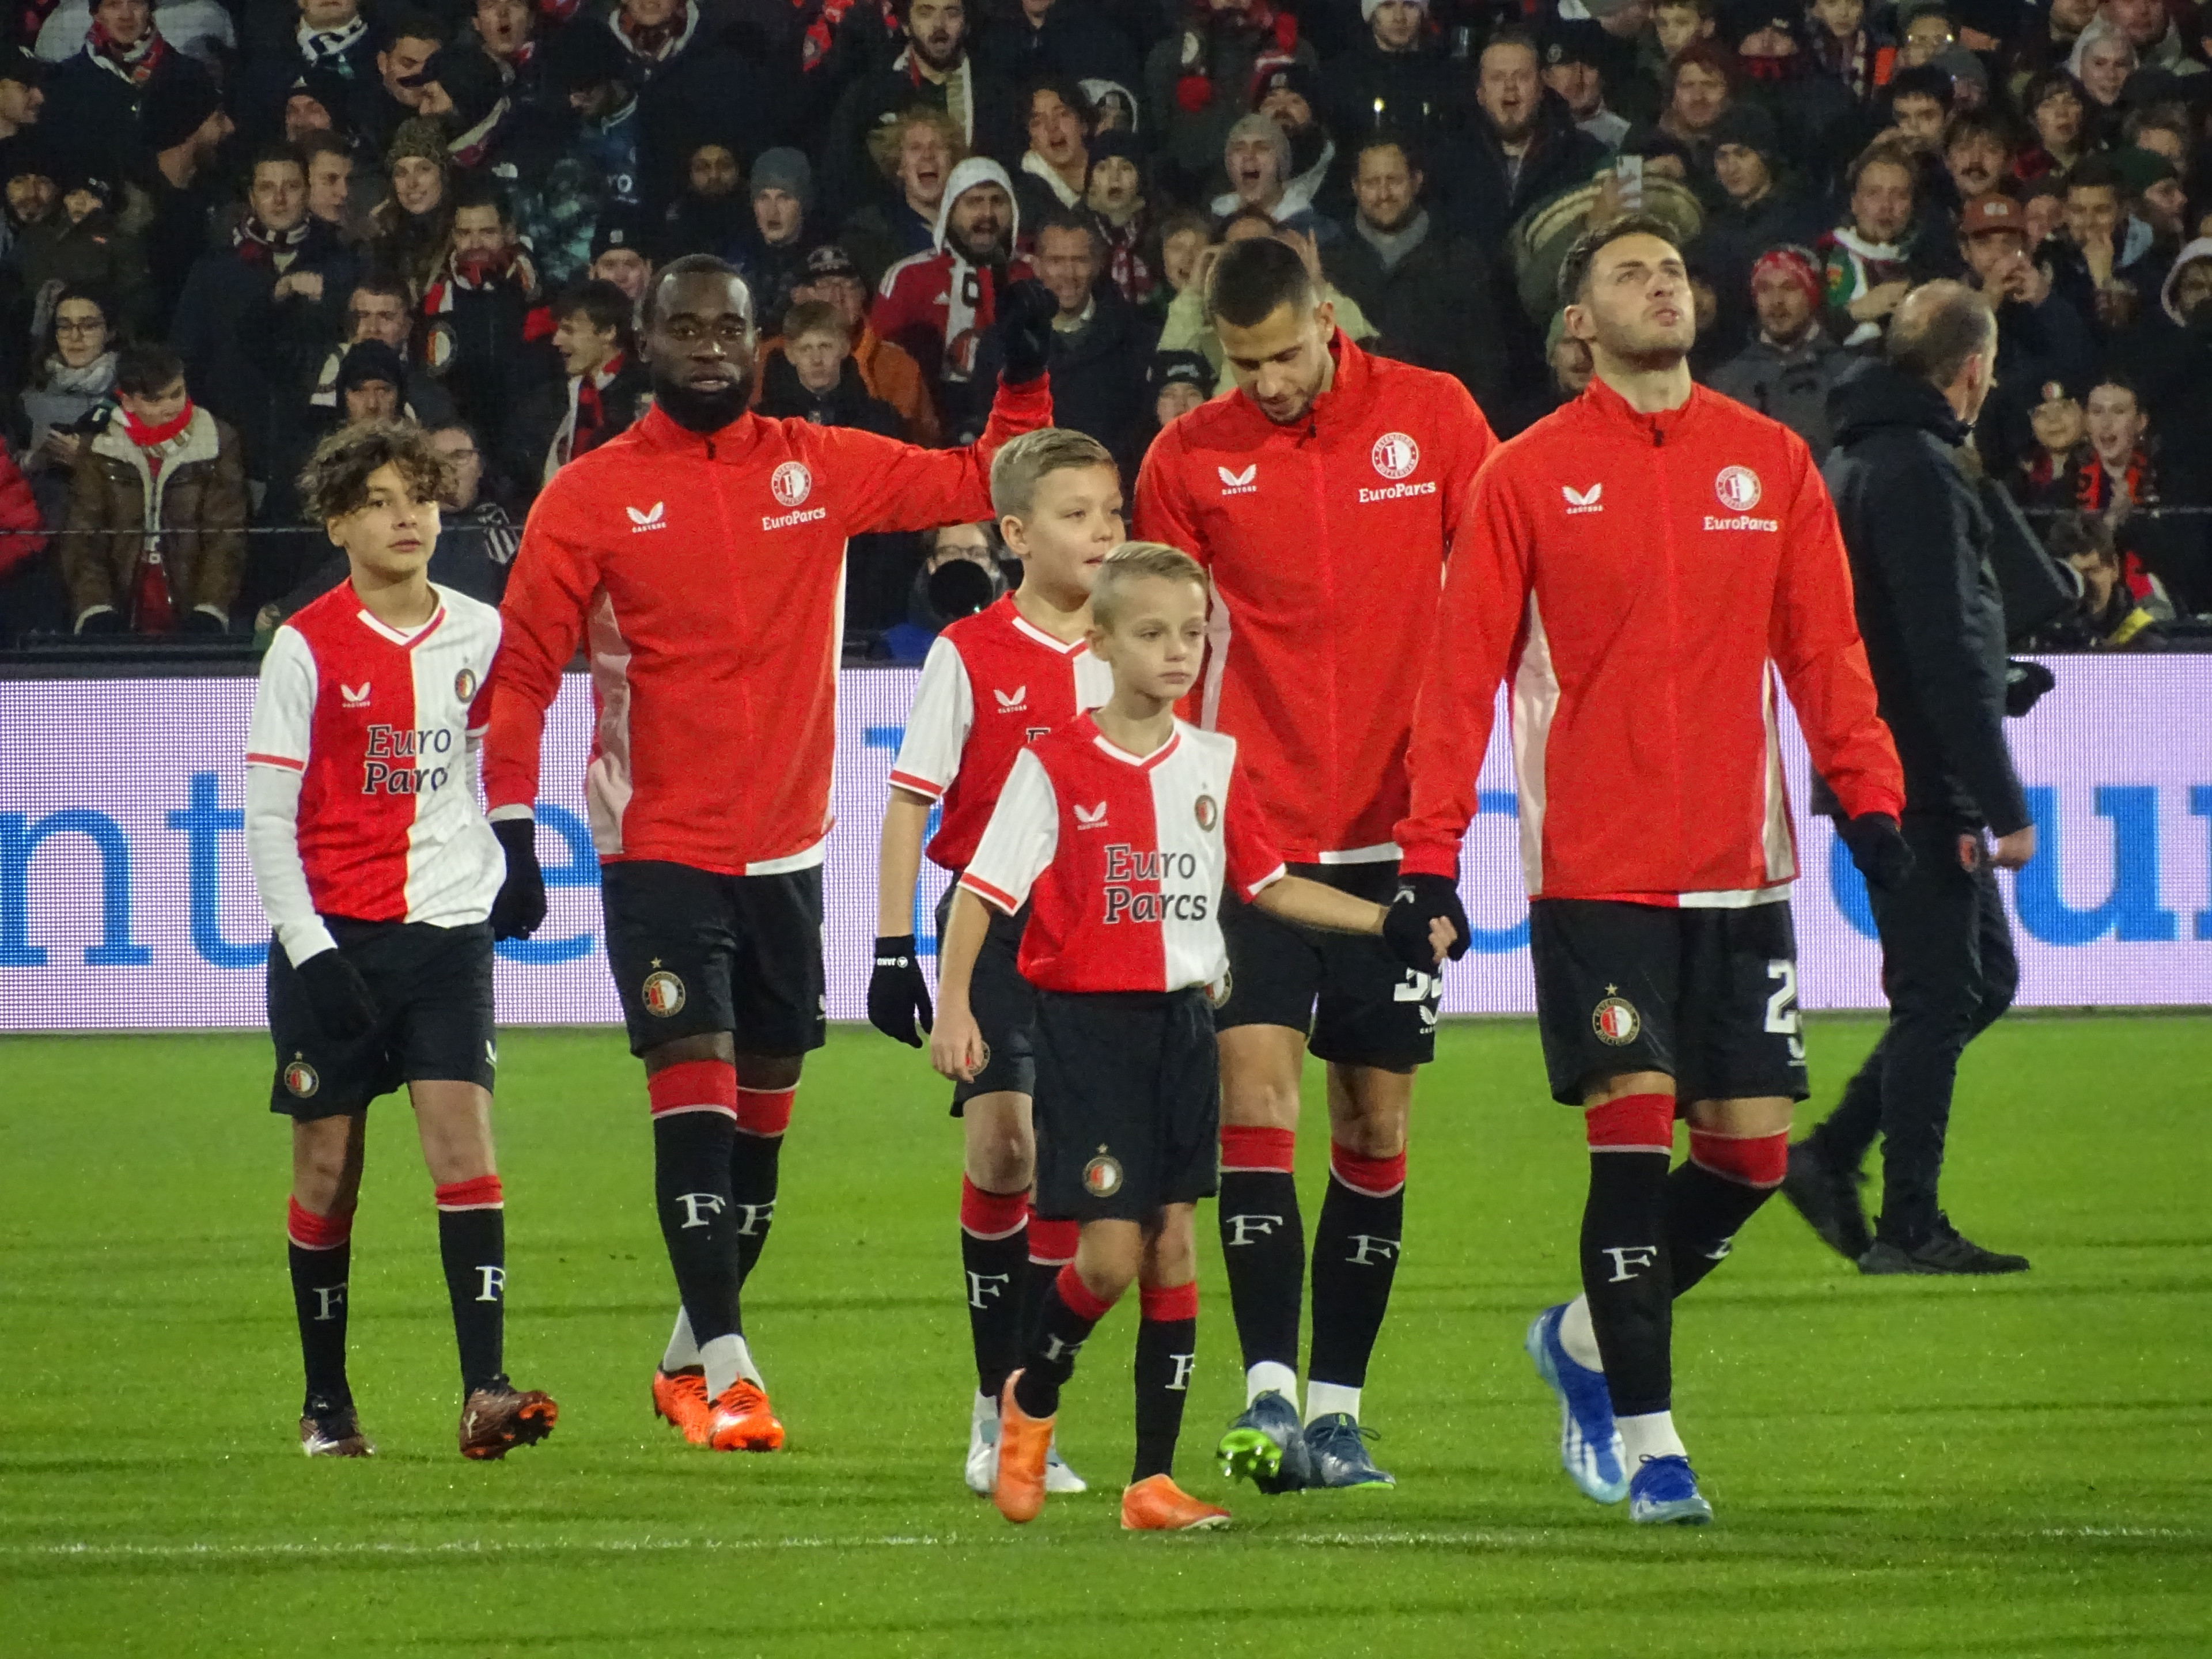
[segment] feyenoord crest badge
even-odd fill
[[[777,501],[785,507],[796,507],[804,502],[811,492],[811,472],[802,462],[790,461],[780,465],[771,475],[771,490]]]
[[[1641,1030],[1640,1017],[1631,1003],[1616,994],[1609,994],[1597,1003],[1593,1013],[1592,1022],[1594,1031],[1601,1041],[1611,1046],[1624,1046],[1636,1040]]]
[[[980,1077],[988,1067],[991,1060],[991,1052],[988,1043],[979,1035],[975,1042],[978,1057],[975,1067],[975,1074]]]
[[[1122,1166],[1102,1147],[1098,1154],[1087,1162],[1083,1170],[1082,1180],[1086,1191],[1092,1196],[1099,1198],[1109,1197],[1121,1187],[1123,1180]]]
[[[1219,811],[1218,804],[1211,794],[1201,793],[1196,799],[1194,809],[1195,819],[1201,831],[1211,833],[1218,821]]]
[[[1760,480],[1753,471],[1742,465],[1729,465],[1719,472],[1715,482],[1716,496],[1723,506],[1739,513],[1747,512],[1759,504],[1763,494]]]
[[[1400,431],[1393,431],[1383,434],[1376,441],[1370,450],[1370,463],[1380,476],[1389,480],[1403,479],[1415,471],[1419,465],[1420,452],[1417,443],[1410,435]]]
[[[455,678],[454,689],[457,700],[465,704],[471,701],[478,685],[478,679],[471,669],[463,667]]]
[[[1224,1006],[1230,1000],[1232,989],[1232,975],[1231,969],[1224,965],[1220,978],[1205,988],[1211,1006],[1217,1010]]]
[[[307,1099],[316,1094],[319,1087],[319,1079],[316,1070],[296,1054],[295,1059],[283,1070],[282,1079],[287,1091],[297,1098]]]
[[[641,1000],[647,1012],[655,1017],[668,1018],[679,1012],[686,1001],[686,988],[680,976],[664,969],[657,969],[644,980],[641,991]]]

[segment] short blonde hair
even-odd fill
[[[993,459],[990,470],[990,485],[994,511],[998,517],[1026,519],[1031,511],[1037,486],[1043,477],[1053,471],[1101,466],[1118,471],[1110,453],[1095,438],[1071,428],[1048,427],[1020,434],[1000,447]]]
[[[1109,554],[1102,565],[1090,599],[1093,625],[1103,630],[1111,630],[1127,601],[1128,591],[1139,581],[1154,578],[1194,584],[1210,599],[1212,590],[1206,569],[1187,552],[1163,544],[1133,540],[1122,543]]]
[[[908,130],[915,125],[925,125],[937,131],[949,149],[951,164],[956,165],[969,155],[969,150],[962,125],[943,109],[916,104],[869,131],[866,142],[870,158],[886,180],[896,179]]]

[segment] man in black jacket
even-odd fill
[[[1991,1273],[2025,1270],[2027,1259],[1986,1250],[1958,1234],[1938,1206],[1937,1189],[1956,1066],[1965,1046],[2010,1006],[2019,972],[1994,868],[2019,869],[2033,856],[2037,835],[2002,731],[2008,704],[2003,603],[1989,562],[1993,525],[1958,455],[1993,383],[1998,325],[1987,298],[1957,283],[1936,282],[1912,291],[1894,313],[1884,356],[1834,393],[1838,442],[1825,469],[1852,565],[1857,616],[1884,718],[1894,735],[1907,782],[1902,829],[1917,860],[1907,879],[1869,895],[1881,940],[1890,1025],[1833,1113],[1791,1152],[1784,1193],[1826,1241],[1871,1273]],[[1883,1204],[1871,1238],[1856,1193],[1861,1163],[1877,1134],[1883,1139]]]
[[[1455,228],[1484,249],[1500,247],[1510,228],[1529,208],[1565,189],[1585,184],[1607,155],[1603,144],[1576,126],[1564,100],[1542,88],[1534,40],[1516,26],[1493,33],[1479,62],[1475,102],[1463,139],[1455,147],[1443,172],[1450,183],[1446,204]]]

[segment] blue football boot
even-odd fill
[[[1367,1451],[1366,1442],[1377,1437],[1375,1431],[1363,1427],[1349,1413],[1337,1413],[1321,1417],[1305,1426],[1303,1437],[1310,1466],[1310,1485],[1313,1489],[1394,1488],[1395,1477],[1376,1467]]]
[[[1559,1304],[1540,1313],[1528,1328],[1523,1345],[1540,1378],[1559,1395],[1562,1414],[1560,1458],[1562,1466],[1585,1496],[1601,1504],[1618,1504],[1629,1496],[1630,1485],[1620,1436],[1617,1431],[1604,1373],[1583,1366],[1565,1352],[1559,1335],[1566,1304]]]
[[[1698,1491],[1695,1476],[1686,1458],[1679,1455],[1645,1459],[1631,1480],[1629,1490],[1631,1521],[1639,1524],[1703,1526],[1714,1519],[1712,1506]]]
[[[1310,1483],[1310,1461],[1296,1407],[1279,1391],[1270,1389],[1261,1394],[1232,1424],[1218,1445],[1217,1458],[1222,1475],[1230,1480],[1249,1477],[1260,1492],[1270,1495],[1300,1490]]]

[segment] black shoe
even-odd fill
[[[1934,1228],[1918,1240],[1905,1243],[1877,1238],[1857,1261],[1862,1274],[1978,1275],[2000,1274],[2027,1271],[2031,1264],[2025,1256],[1990,1251],[1962,1237],[1948,1222],[1948,1216],[1939,1212]]]
[[[1860,1171],[1833,1169],[1823,1159],[1811,1139],[1791,1145],[1781,1192],[1825,1243],[1850,1261],[1860,1261],[1875,1242],[1863,1212],[1858,1190],[1865,1177]]]

